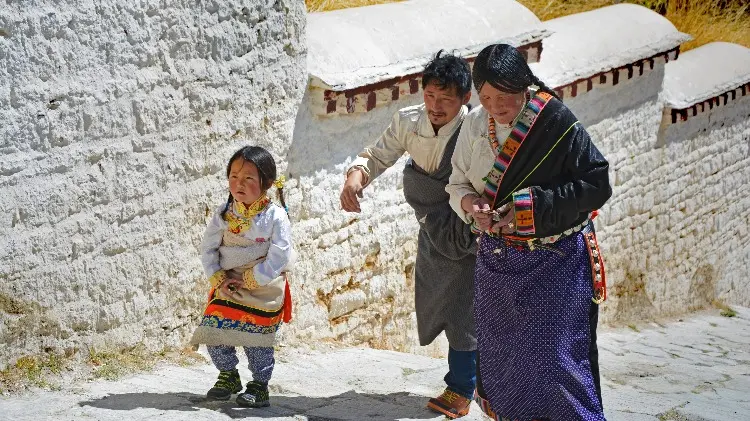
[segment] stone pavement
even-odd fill
[[[272,406],[264,409],[243,409],[229,403],[205,403],[201,398],[215,380],[216,371],[209,365],[187,367],[163,366],[151,373],[138,374],[116,381],[100,381],[76,384],[57,391],[33,391],[20,396],[0,397],[0,420],[58,421],[73,420],[128,421],[133,420],[190,421],[211,420],[372,420],[385,421],[408,420],[439,420],[443,418],[423,408],[427,398],[441,391],[446,364],[445,360],[388,351],[354,348],[306,351],[284,348],[277,355],[277,366],[272,383]],[[609,421],[671,420],[675,421],[732,420],[750,420],[750,309],[737,308],[737,316],[730,318],[718,316],[718,310],[688,316],[683,320],[661,324],[653,323],[629,327],[600,329],[600,354],[605,412]],[[473,403],[472,411],[463,421],[485,420]],[[249,374],[246,369],[240,369],[244,380]]]

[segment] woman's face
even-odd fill
[[[485,108],[493,119],[500,124],[510,124],[518,114],[526,103],[525,92],[512,94],[500,91],[488,83],[484,83],[479,92],[479,97],[481,105]]]

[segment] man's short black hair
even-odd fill
[[[461,97],[469,93],[471,89],[471,71],[468,63],[464,58],[448,54],[442,54],[444,50],[440,50],[430,62],[426,66],[423,73],[422,84],[423,89],[429,84],[433,83],[442,89],[447,89],[455,86],[456,94]]]

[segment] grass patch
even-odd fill
[[[403,368],[402,369],[402,373],[403,377],[406,377],[412,374],[417,373],[417,370],[412,369],[407,367]]]
[[[750,3],[742,0],[623,0],[628,3],[639,4],[659,12],[672,22],[679,31],[692,35],[695,39],[682,45],[682,52],[715,41],[734,42],[750,48]],[[577,13],[588,11],[622,2],[614,0],[519,0],[520,3],[532,11],[542,21]],[[308,12],[318,12],[393,2],[398,0],[305,0]]]
[[[20,358],[13,364],[0,371],[0,394],[16,393],[28,388],[60,389],[59,379],[62,372],[75,370],[68,380],[95,379],[115,380],[125,375],[141,371],[150,371],[159,362],[188,366],[206,362],[205,358],[191,348],[180,349],[166,348],[157,352],[149,352],[142,344],[119,351],[99,351],[91,350],[85,358],[74,357],[74,352],[65,355],[52,353],[33,356],[24,356]]]
[[[694,39],[682,45],[681,50],[686,51],[711,42],[717,41],[734,42],[750,48],[750,4],[742,0],[625,0],[624,2],[642,5],[663,14],[679,31],[692,35]],[[542,20],[546,20],[577,13],[588,11],[618,3],[613,0],[519,0],[519,2],[531,10]]]
[[[659,421],[689,421],[686,417],[682,415],[674,408],[661,414],[657,415]],[[684,406],[684,404],[677,407],[680,408]]]
[[[658,420],[661,421],[679,420],[679,413],[678,412],[672,409],[658,416]]]
[[[35,303],[27,303],[19,300],[13,297],[0,293],[0,311],[13,315],[22,315],[35,310],[39,310],[39,305]]]
[[[153,368],[155,364],[154,360],[150,358],[144,347],[139,345],[118,352],[106,351],[101,352],[91,349],[89,353],[88,361],[93,367],[93,377],[109,380],[114,380],[126,374],[136,371],[149,371]]]
[[[183,349],[179,350],[168,351],[165,356],[166,360],[177,364],[183,367],[192,366],[192,365],[205,363],[208,361],[192,347],[188,347]]]
[[[737,312],[728,305],[723,302],[718,300],[714,300],[712,303],[714,307],[720,309],[720,315],[724,317],[731,318],[737,316]]]
[[[613,0],[519,0],[517,1],[530,10],[541,20],[548,20],[573,14],[580,13],[615,4]]]
[[[202,356],[190,348],[179,350],[166,348],[158,352],[150,352],[143,346],[139,344],[134,347],[124,349],[120,351],[114,351],[98,352],[94,350],[90,350],[88,361],[93,368],[93,377],[109,380],[115,380],[125,375],[133,373],[152,370],[157,362],[163,361],[177,364],[181,366],[187,366],[206,361]]]
[[[49,382],[50,378],[55,377],[68,367],[69,362],[64,356],[56,354],[48,354],[39,356],[24,356],[20,358],[13,364],[0,371],[0,393],[14,392],[29,387],[56,388],[55,384]]]
[[[335,10],[380,4],[397,2],[401,0],[305,0],[308,12],[319,12]]]
[[[635,332],[640,332],[640,331],[636,325],[634,324],[629,324],[628,327],[629,328]]]
[[[735,310],[730,307],[726,306],[728,307],[724,308],[720,311],[720,315],[728,318],[735,317],[737,314]]]
[[[671,0],[667,8],[666,17],[682,32],[692,35],[695,39],[681,46],[683,51],[689,50],[708,43],[718,41],[731,42],[750,47],[750,4],[741,0]]]

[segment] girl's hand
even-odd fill
[[[231,297],[236,294],[237,290],[238,290],[244,286],[243,281],[235,279],[227,278],[219,287],[219,289],[223,295],[227,297]]]

